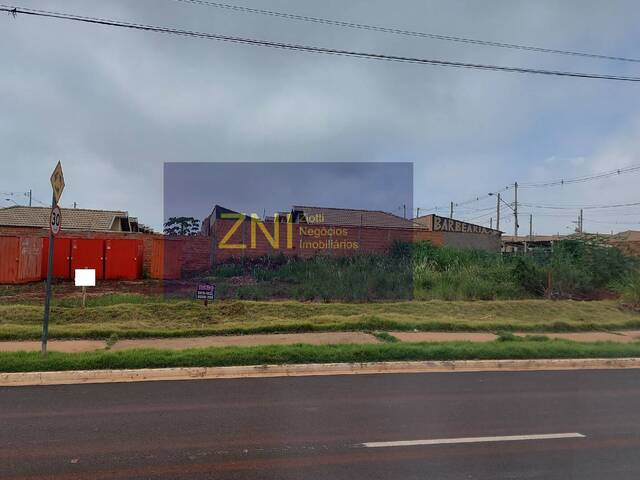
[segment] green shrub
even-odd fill
[[[546,275],[544,270],[541,265],[535,263],[533,259],[529,257],[516,257],[513,263],[513,276],[520,287],[529,294],[534,295],[540,295],[544,293],[546,281]]]
[[[640,269],[637,269],[628,273],[620,283],[619,290],[621,294],[621,299],[623,303],[635,307],[640,307]]]
[[[539,252],[526,256],[509,256],[477,250],[438,246],[428,242],[394,242],[386,253],[362,253],[346,256],[328,254],[306,259],[281,255],[235,259],[217,267],[210,273],[212,282],[218,280],[220,298],[233,298],[253,300],[280,299],[286,298],[311,301],[362,301],[411,299],[428,300],[494,300],[532,298],[542,296],[546,290],[548,273],[552,274],[554,295],[567,298],[584,298],[619,284],[634,267],[632,260],[596,237],[582,240],[564,240],[556,243],[553,252]],[[251,283],[239,286],[225,283],[223,279],[241,275],[251,277]]]

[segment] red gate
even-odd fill
[[[95,269],[96,273],[96,280],[100,280],[104,279],[104,255],[105,241],[101,239],[73,239],[71,251],[71,268],[72,272],[78,269]]]
[[[19,237],[0,237],[0,283],[22,283],[39,280],[41,275],[41,244],[39,238],[31,237],[17,238]]]
[[[105,245],[105,279],[110,280],[120,279],[133,280],[141,278],[142,274],[143,244],[142,240],[116,239],[107,239]]]
[[[57,237],[54,242],[53,275],[54,278],[56,278],[68,280],[72,278],[71,271],[71,239]],[[48,271],[49,237],[44,237],[42,243],[42,259],[41,278],[46,280]]]
[[[0,237],[0,283],[16,283],[17,277],[19,260],[18,255],[19,238],[15,237]]]
[[[41,276],[42,243],[38,237],[24,237],[20,239],[20,259],[18,269],[18,282],[25,282],[38,281]]]
[[[182,266],[181,262],[183,249],[183,241],[178,239],[174,240],[162,239],[153,239],[151,263],[151,277],[158,279],[177,279],[181,278]]]

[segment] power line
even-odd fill
[[[575,218],[575,213],[541,213],[538,211],[533,210],[531,211],[522,212],[523,215],[529,215],[533,214],[537,217],[548,217],[569,218]],[[617,214],[616,212],[615,217],[624,216],[633,216],[640,217],[640,213],[632,214]],[[606,220],[605,218],[600,220]],[[579,210],[578,208],[574,210]]]
[[[529,51],[541,53],[555,54],[584,57],[617,61],[632,62],[639,63],[640,59],[583,52],[548,48],[518,44],[491,41],[414,31],[402,29],[329,19],[247,7],[223,3],[200,0],[174,0],[183,3],[188,3],[245,13],[257,14],[287,19],[356,29],[380,32],[392,34],[464,43],[469,44]]]
[[[470,222],[483,218],[492,216],[496,212],[489,212],[478,216],[470,218],[467,218],[463,219],[463,221]]]
[[[599,209],[618,208],[623,207],[636,206],[640,205],[640,202],[628,203],[623,204],[603,205],[539,205],[527,203],[522,202],[520,205],[532,208],[545,209],[573,210],[578,208],[587,209]]]
[[[633,225],[640,224],[640,221],[632,222],[620,222],[614,221],[598,220],[588,219],[588,223],[608,224],[615,225]]]
[[[526,188],[533,188],[546,187],[579,183],[583,183],[595,180],[617,176],[622,174],[631,173],[638,171],[640,171],[640,164],[636,164],[628,167],[602,172],[586,176],[567,179],[560,179],[544,182],[519,184],[519,187]]]
[[[544,182],[534,183],[518,183],[518,188],[535,188],[567,185],[579,183],[584,183],[588,182],[635,172],[640,171],[640,164],[635,164],[630,166],[597,173],[590,175],[573,178],[553,180]],[[508,185],[500,189],[495,191],[490,195],[477,196],[472,199],[457,203],[454,202],[454,206],[457,207],[484,200],[491,197],[496,194],[509,190],[514,185]],[[433,210],[449,208],[446,206],[435,206]],[[420,210],[428,211],[430,209],[425,209],[420,206]],[[576,205],[572,208],[580,208],[580,205]],[[476,209],[476,211],[482,211],[482,209]],[[518,203],[525,205],[520,202]]]
[[[374,60],[437,66],[463,68],[513,73],[532,74],[579,78],[634,82],[640,82],[640,77],[635,77],[542,69],[481,64],[381,54],[286,43],[242,37],[232,36],[133,23],[101,18],[82,16],[57,12],[24,8],[4,5],[0,5],[0,10],[14,15],[18,14],[59,19],[152,32],[251,45],[295,51],[360,58]]]
[[[51,205],[44,202],[35,198],[33,198],[33,201],[45,207],[51,208]]]
[[[471,198],[464,201],[458,202],[454,202],[453,204],[456,208],[467,205],[477,202],[485,200],[492,197],[495,194],[504,192],[510,189],[513,185],[508,185],[504,187],[493,192]],[[422,210],[427,211],[433,210],[433,211],[449,209],[450,205],[437,205],[430,208],[418,207]],[[468,208],[469,210],[480,211],[485,209],[476,209]],[[486,210],[492,209],[495,207],[487,207]]]

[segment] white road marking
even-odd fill
[[[555,439],[578,438],[584,438],[585,435],[578,433],[557,433],[555,434],[545,434],[523,435],[477,437],[452,438],[431,439],[417,440],[398,441],[376,442],[368,442],[361,444],[364,447],[374,448],[407,446],[426,445],[453,444],[472,443],[495,442],[514,441],[537,440]]]

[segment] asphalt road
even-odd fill
[[[131,383],[117,384],[0,388],[0,479],[276,479],[552,479],[640,479],[640,370],[604,370],[596,371],[403,374]],[[462,443],[365,447],[365,443],[543,434],[578,433],[584,437]]]

